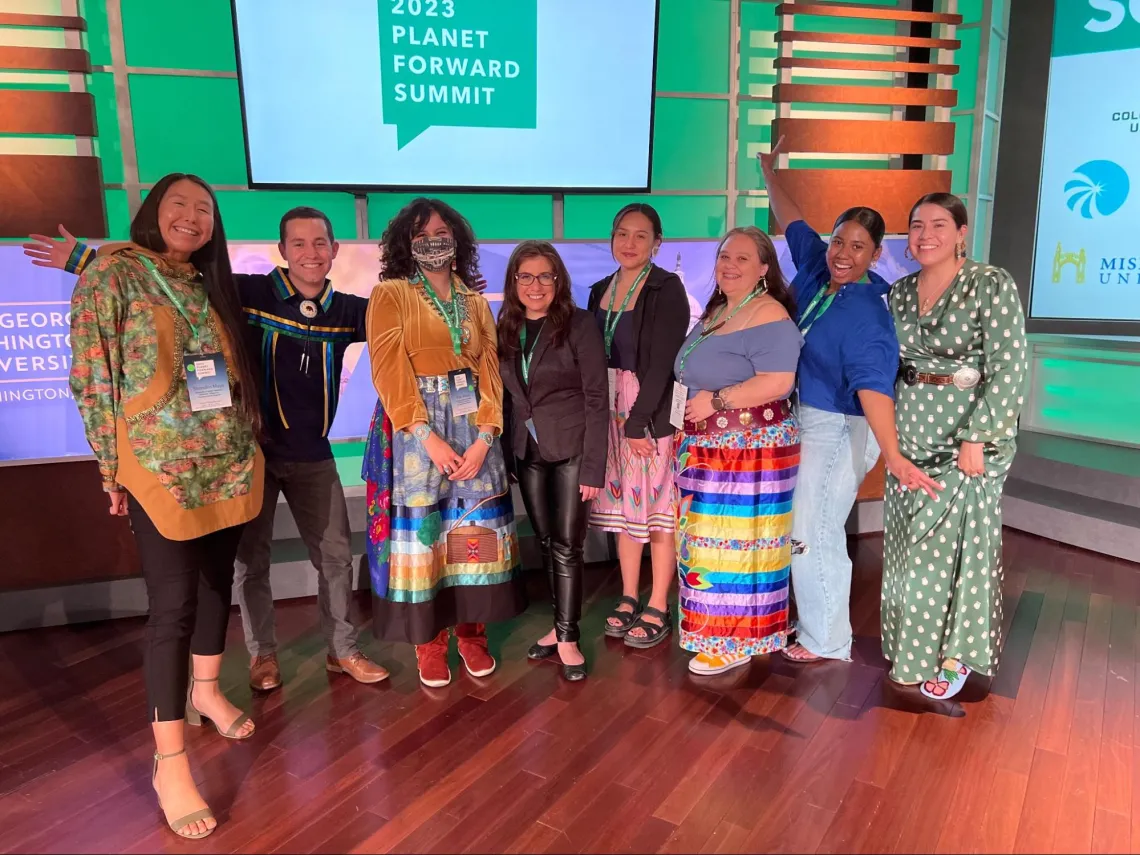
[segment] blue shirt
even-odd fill
[[[899,348],[893,320],[883,298],[891,285],[871,270],[868,282],[849,283],[840,290],[825,313],[820,317],[817,306],[800,355],[798,378],[799,400],[806,405],[825,411],[857,416],[864,415],[856,392],[870,389],[893,398],[899,358]],[[797,305],[797,324],[815,296],[829,285],[830,277],[826,262],[827,244],[806,222],[796,221],[786,228],[785,235],[797,272],[790,286]]]
[[[715,392],[751,379],[759,372],[795,373],[802,343],[800,332],[791,320],[778,320],[727,333],[710,335],[690,351],[682,372],[681,361],[686,351],[703,331],[703,325],[696,324],[675,358],[674,373],[687,388],[690,399],[703,390]]]

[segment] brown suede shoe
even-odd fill
[[[330,655],[326,659],[326,669],[330,672],[347,674],[360,683],[369,684],[381,682],[389,677],[389,672],[383,667],[373,662],[360,651],[347,658],[337,659]]]
[[[282,683],[279,665],[276,653],[255,657],[251,660],[249,681],[252,688],[257,691],[269,691],[279,688]]]

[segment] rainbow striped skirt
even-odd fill
[[[783,420],[749,429],[715,433],[678,433],[675,483],[678,495],[676,534],[679,572],[680,645],[685,650],[712,655],[731,653],[761,655],[784,649],[787,640],[793,494],[800,458],[799,428],[793,414]]]

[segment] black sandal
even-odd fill
[[[647,605],[627,631],[624,641],[627,646],[641,649],[645,649],[654,647],[666,639],[671,632],[671,616],[667,613]],[[629,637],[628,631],[636,627],[642,627],[647,635],[643,638]],[[662,624],[658,625],[644,620],[646,614],[660,619]]]
[[[604,631],[607,636],[621,638],[633,627],[640,615],[641,607],[640,602],[635,598],[623,595],[606,621]],[[621,605],[630,605],[634,611],[628,612],[618,610]],[[614,618],[620,621],[620,626],[610,625],[609,618]]]

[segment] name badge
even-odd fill
[[[537,443],[538,439],[535,425],[534,424],[533,418],[528,418],[525,423],[526,428],[532,439]]]
[[[670,422],[673,427],[678,430],[683,429],[685,417],[685,410],[688,398],[688,387],[676,381],[673,384],[673,390],[670,413]]]
[[[473,375],[469,368],[448,372],[448,378],[453,415],[464,416],[478,412],[479,403]]]
[[[192,412],[198,412],[227,408],[233,405],[225,359],[222,353],[205,355],[201,354],[188,354],[183,356],[182,360]]]
[[[611,412],[616,412],[617,408],[617,369],[613,368],[607,368],[608,380],[609,407]]]

